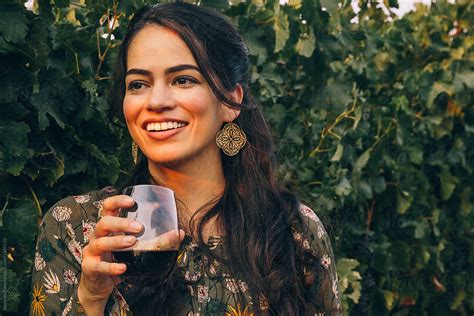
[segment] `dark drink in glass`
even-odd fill
[[[167,188],[153,185],[137,185],[125,189],[122,193],[133,197],[136,203],[132,208],[120,210],[119,216],[137,221],[143,224],[144,228],[141,233],[135,235],[138,241],[134,246],[119,250],[113,252],[113,261],[127,264],[127,270],[121,277],[130,284],[140,284],[152,282],[158,282],[165,279],[173,268],[176,261],[180,244],[176,203],[173,191]]]
[[[126,251],[114,252],[113,254],[115,262],[125,263],[127,266],[127,270],[122,276],[131,283],[134,283],[133,280],[138,280],[143,278],[149,281],[158,281],[166,279],[173,268],[178,255],[178,251],[132,251]]]

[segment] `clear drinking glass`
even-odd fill
[[[134,246],[114,251],[113,254],[113,261],[127,264],[127,271],[121,276],[130,283],[138,283],[159,281],[165,279],[173,268],[176,261],[180,245],[177,210],[174,192],[171,189],[154,185],[135,185],[124,189],[122,193],[130,196],[137,202],[133,207],[126,209],[121,209],[119,213],[119,217],[128,218],[140,222],[144,227],[141,233],[135,235],[138,241]]]

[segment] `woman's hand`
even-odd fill
[[[103,205],[102,218],[98,221],[94,230],[90,237],[88,245],[84,247],[83,252],[81,277],[78,292],[78,297],[84,309],[86,315],[103,315],[108,298],[112,292],[115,285],[121,282],[118,276],[126,272],[126,265],[122,263],[112,263],[112,251],[121,249],[133,246],[136,242],[136,236],[124,235],[110,236],[111,232],[137,234],[143,229],[143,225],[136,221],[118,217],[119,208],[129,208],[133,206],[135,202],[131,197],[124,195],[117,195],[106,199]]]

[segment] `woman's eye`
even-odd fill
[[[199,82],[195,79],[191,77],[181,76],[183,77],[178,77],[173,81],[173,85],[187,85],[197,83]]]
[[[135,81],[133,82],[131,82],[128,86],[128,90],[137,90],[141,89],[145,87],[145,84],[143,82]]]

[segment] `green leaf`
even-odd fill
[[[459,290],[461,291],[458,291],[450,307],[451,310],[456,310],[460,307],[462,303],[466,298],[466,292],[463,290]]]
[[[383,293],[383,295],[385,299],[385,306],[386,306],[388,310],[392,310],[395,297],[394,293],[390,291],[384,290]]]
[[[310,30],[309,35],[307,34],[301,34],[299,38],[295,48],[297,53],[303,56],[308,58],[311,57],[316,46],[316,40],[313,29],[311,27]]]
[[[6,53],[15,51],[17,49],[14,46],[7,42],[5,40],[1,35],[0,38],[0,53]]]
[[[388,52],[381,52],[377,54],[373,60],[375,64],[376,68],[379,72],[384,72],[392,61],[393,59]]]
[[[202,6],[214,8],[221,10],[225,10],[229,8],[230,7],[229,2],[228,0],[202,0],[200,3]]]
[[[70,2],[70,0],[55,0],[55,6],[59,8],[65,8],[69,6]]]
[[[411,162],[418,165],[422,163],[423,161],[423,152],[420,148],[416,147],[413,147],[409,148],[409,157]]]
[[[337,146],[336,151],[330,160],[330,161],[335,162],[339,161],[341,158],[343,153],[344,147],[344,145],[343,145],[339,142]]]
[[[0,120],[5,121],[17,121],[23,119],[24,116],[30,112],[24,108],[21,104],[15,103],[4,103],[0,108]],[[2,88],[0,88],[0,93],[3,93]]]
[[[384,177],[382,176],[378,176],[372,179],[372,184],[374,188],[375,193],[380,193],[386,190],[386,182]]]
[[[395,240],[391,245],[389,249],[390,253],[392,253],[391,259],[391,263],[394,269],[401,271],[405,271],[410,268],[410,257],[411,251],[410,253],[411,248],[408,244],[399,240]]]
[[[320,0],[321,7],[324,7],[331,16],[337,9],[337,8],[339,1],[337,0]]]
[[[445,83],[441,82],[434,82],[428,95],[426,102],[427,107],[430,108],[433,106],[435,100],[439,95],[439,94],[444,92],[451,96],[453,94],[452,87]]]
[[[49,99],[44,93],[39,93],[41,94],[36,94],[32,95],[31,100],[32,104],[35,106],[38,111],[38,126],[41,131],[48,127],[50,123],[49,116],[53,118],[56,123],[62,128],[64,128],[65,124],[60,116],[59,110],[55,109],[56,105],[53,100]]]
[[[48,161],[43,168],[46,170],[42,170],[42,171],[40,175],[46,187],[52,187],[64,174],[64,160],[56,156],[52,156]]]
[[[27,245],[34,246],[36,235],[38,219],[39,215],[36,207],[32,200],[22,199],[6,209],[3,219],[4,226],[9,237],[9,243],[16,245],[22,244]],[[21,227],[21,231],[17,229]]]
[[[397,195],[397,212],[401,214],[404,214],[410,207],[413,200],[413,197],[406,191],[398,190]]]
[[[31,154],[30,150],[28,148],[28,142],[27,135],[30,131],[28,124],[12,121],[7,123],[1,123],[0,128],[0,169],[6,172],[16,176],[20,174],[24,166]]]
[[[338,196],[346,196],[350,194],[352,190],[352,188],[350,183],[344,176],[344,179],[343,177],[337,186],[336,185],[335,191]]]
[[[303,0],[289,0],[288,4],[296,9],[299,9],[302,5]]]
[[[366,199],[371,199],[373,195],[371,186],[370,186],[368,182],[364,180],[358,182],[358,189]]]
[[[353,173],[360,173],[362,170],[367,164],[370,157],[371,151],[372,150],[368,149],[360,156],[359,156],[354,164],[353,169]]]
[[[415,239],[420,239],[424,238],[428,235],[430,230],[430,226],[428,222],[423,219],[419,219],[421,220],[413,221],[406,221],[402,223],[401,227],[405,227],[410,226],[414,227],[414,235]]]
[[[261,65],[262,64],[267,60],[268,56],[267,48],[265,46],[260,39],[260,37],[264,34],[261,29],[257,29],[251,31],[247,33],[245,39],[251,55],[256,56],[257,56],[257,65]],[[256,70],[252,73],[257,74]]]
[[[469,71],[471,72],[457,72],[453,81],[456,88],[456,91],[462,91],[463,89],[463,85],[464,85],[470,89],[474,89],[474,71]]]
[[[318,96],[317,102],[319,107],[336,111],[344,111],[349,103],[353,102],[352,92],[351,91],[352,87],[348,82],[340,81],[335,82],[329,79],[324,88]]]
[[[276,53],[282,50],[285,46],[286,42],[290,36],[289,23],[287,14],[284,12],[279,10],[277,14],[274,18],[273,28],[275,32],[275,47],[274,52]]]
[[[464,216],[467,217],[472,212],[472,208],[473,208],[470,200],[471,196],[471,188],[472,187],[468,186],[466,188],[465,186],[460,196],[461,204],[460,209],[461,209]]]
[[[21,7],[17,5],[9,5],[1,8],[0,13],[0,32],[7,41],[20,44],[24,43],[24,41],[27,31],[27,21],[26,17],[22,11]]]
[[[441,190],[441,196],[444,201],[448,200],[451,196],[456,186],[459,181],[459,179],[451,174],[445,167],[442,171],[438,176],[440,180]]]
[[[263,7],[265,3],[265,1],[263,0],[251,0],[251,3],[257,7]]]
[[[359,265],[359,261],[355,259],[343,258],[337,262],[337,272],[339,279],[338,286],[339,284],[339,293],[345,293],[349,287],[349,285],[353,292],[346,293],[347,298],[351,299],[354,303],[358,304],[361,294],[361,284],[360,280],[362,279],[359,272],[354,269]]]

